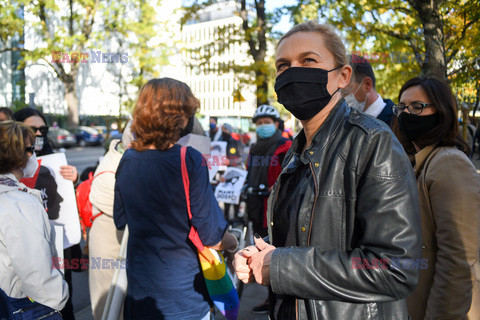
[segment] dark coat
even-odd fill
[[[307,184],[304,197],[299,209],[296,221],[296,245],[288,248],[277,248],[273,253],[270,266],[271,289],[275,295],[274,300],[282,299],[296,315],[287,316],[270,311],[273,319],[407,319],[406,297],[413,291],[418,279],[418,267],[398,267],[399,262],[418,262],[421,257],[421,228],[418,195],[415,178],[409,161],[401,145],[385,124],[348,106],[342,99],[333,109],[314,137],[312,144],[303,152],[311,172],[298,182]],[[306,137],[303,131],[296,138],[283,163],[283,169],[269,199],[268,210],[269,235],[272,241],[273,217],[278,209],[274,204],[282,202],[277,198],[285,176],[297,169]]]
[[[377,119],[381,120],[387,124],[391,127],[392,127],[393,119],[394,114],[393,113],[392,107],[395,106],[395,105],[392,100],[388,99],[383,99],[383,100],[386,104],[384,108],[381,112],[377,117]]]

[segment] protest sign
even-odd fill
[[[210,144],[210,157],[204,156],[206,159],[206,163],[209,167],[209,171],[210,181],[212,181],[215,175],[219,170],[224,171],[228,168],[226,167],[227,159],[227,151],[226,153],[227,146],[227,142],[223,141],[215,141]]]
[[[64,249],[79,243],[81,239],[81,232],[74,188],[72,182],[63,178],[60,174],[60,167],[68,164],[64,153],[60,153],[38,157],[39,167],[33,178],[25,178],[20,181],[27,186],[35,189],[40,190],[44,207],[47,212],[52,227],[59,226],[63,226],[63,245]]]
[[[188,134],[180,139],[177,143],[182,146],[190,146],[197,150],[198,151],[203,155],[208,154],[210,154],[210,139],[209,137],[193,134]]]
[[[215,196],[217,201],[226,203],[235,204],[239,204],[240,198],[240,194],[244,184],[247,175],[247,171],[238,169],[237,168],[229,167],[226,171],[224,177],[226,181],[221,183],[216,187],[215,192]]]

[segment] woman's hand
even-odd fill
[[[256,246],[250,246],[238,252],[235,256],[233,263],[234,268],[238,278],[245,283],[254,282],[255,280],[253,273],[248,264],[248,259],[254,255],[254,254],[260,252]]]
[[[63,178],[67,180],[71,181],[75,183],[77,181],[78,177],[78,173],[76,167],[70,165],[60,166],[60,173]]]
[[[254,277],[256,282],[267,287],[270,283],[270,263],[273,251],[277,248],[267,243],[260,237],[255,237],[255,244],[258,251],[249,257],[247,261],[250,270]]]

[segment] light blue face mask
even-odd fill
[[[258,126],[257,125],[256,131],[259,137],[264,139],[269,138],[274,135],[275,131],[276,131],[275,124],[266,124]]]

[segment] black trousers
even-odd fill
[[[252,221],[253,227],[253,232],[258,234],[262,237],[268,236],[268,229],[264,225],[264,201],[265,197],[253,195],[249,195],[246,203],[247,205],[247,212],[249,220]]]

